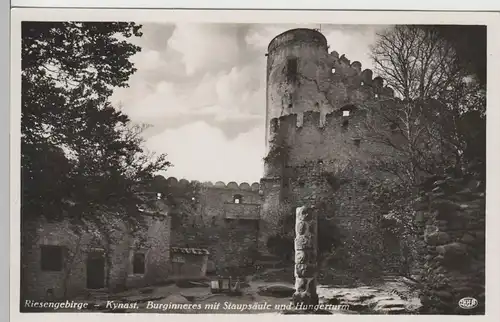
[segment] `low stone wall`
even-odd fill
[[[422,313],[457,314],[484,314],[485,292],[485,201],[484,188],[480,188],[480,183],[473,180],[447,178],[443,180],[434,180],[432,184],[418,201],[418,208],[416,223],[419,229],[422,242],[421,255],[422,260],[421,281],[424,287],[421,294],[422,308]],[[470,297],[479,301],[476,308],[464,308],[459,305],[459,301],[466,297]]]

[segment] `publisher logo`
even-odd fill
[[[478,306],[478,300],[474,299],[476,298],[468,297],[464,297],[466,298],[462,298],[458,303],[459,307],[463,309],[472,309]]]

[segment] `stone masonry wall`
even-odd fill
[[[267,57],[267,96],[266,107],[267,111],[266,126],[266,147],[268,143],[269,123],[271,119],[292,113],[302,112],[310,109],[309,102],[318,100],[316,84],[310,82],[299,87],[300,80],[296,75],[300,73],[306,77],[312,79],[319,79],[320,83],[327,79],[332,69],[328,69],[327,60],[328,56],[326,39],[321,33],[308,29],[294,29],[296,30],[286,32],[274,38],[269,45]]]
[[[227,184],[220,182],[213,183],[207,182],[198,184],[197,192],[193,197],[195,203],[191,210],[181,214],[174,220],[172,232],[172,245],[180,247],[191,247],[208,249],[210,253],[209,259],[213,263],[209,266],[215,266],[217,270],[222,270],[250,265],[255,256],[259,226],[261,199],[258,182],[253,184],[231,182]],[[187,183],[182,180],[178,181],[174,178],[167,178],[169,187]],[[241,197],[239,204],[234,202],[235,196]]]
[[[474,180],[446,178],[445,180],[435,179],[431,189],[419,200],[419,211],[417,215],[416,222],[421,232],[421,257],[423,261],[423,267],[421,271],[421,281],[425,287],[421,298],[424,313],[455,314],[484,314],[485,294],[485,202],[484,189],[480,188],[480,183]],[[472,297],[478,301],[478,306],[473,309],[463,309],[458,304],[463,297]]]
[[[108,261],[105,265],[105,276],[109,276],[109,289],[114,290],[151,284],[168,278],[170,265],[169,256],[170,221],[168,217],[155,218],[147,216],[146,220],[147,230],[139,234],[145,242],[139,247],[146,252],[146,274],[139,276],[132,276],[130,256],[135,247],[136,238],[128,234],[123,224],[115,223],[118,228],[112,232],[113,243],[109,246],[98,234],[89,232],[78,235],[74,233],[67,221],[50,223],[42,220],[28,224],[34,233],[31,239],[31,243],[23,245],[22,255],[24,264],[21,271],[23,275],[25,287],[22,298],[38,300],[52,298],[68,298],[87,293],[87,277],[86,262],[88,252],[94,249],[101,249],[109,252]],[[59,271],[41,271],[41,249],[41,245],[64,246],[63,261],[63,269]]]
[[[344,227],[347,235],[363,240],[372,239],[374,209],[364,198],[368,192],[361,182],[366,178],[373,179],[383,178],[386,174],[368,169],[373,158],[398,157],[384,145],[378,144],[368,139],[366,125],[389,126],[375,117],[371,111],[384,105],[399,104],[391,87],[385,86],[382,78],[373,76],[373,72],[368,69],[363,70],[360,62],[350,60],[334,51],[328,53],[328,46],[325,38],[319,31],[310,29],[293,29],[276,36],[269,44],[267,58],[266,148],[268,153],[264,166],[264,177],[261,181],[263,196],[261,230],[259,244],[262,249],[270,235],[276,232],[283,217],[298,205],[303,189],[319,188],[320,182],[310,182],[305,186],[289,175],[302,173],[306,176],[317,168],[322,172],[331,174],[349,182],[335,191],[336,214],[340,226]]]
[[[329,53],[326,38],[318,31],[310,29],[292,29],[277,36],[269,43],[267,58],[266,143],[268,147],[270,139],[269,135],[272,119],[291,114],[300,114],[307,111],[315,111],[325,115],[342,107],[349,104],[358,105],[368,104],[372,101],[384,101],[394,97],[394,92],[390,87],[384,86],[384,80],[379,77],[373,77],[373,72],[369,69],[363,70],[360,61],[352,62],[343,55],[341,56],[335,51]]]
[[[337,224],[342,230],[343,237],[346,242],[346,252],[352,254],[352,260],[360,260],[372,261],[374,265],[381,265],[390,270],[397,268],[397,254],[389,254],[382,243],[382,232],[378,226],[375,208],[365,197],[369,194],[367,181],[386,178],[387,174],[373,170],[370,163],[374,156],[380,156],[390,152],[386,147],[365,139],[364,121],[370,114],[364,107],[348,106],[350,114],[346,117],[341,110],[327,114],[322,118],[321,112],[307,111],[301,115],[291,114],[272,120],[270,132],[271,144],[270,157],[266,161],[266,176],[262,182],[274,182],[274,190],[264,192],[264,202],[262,208],[262,219],[268,226],[272,221],[275,227],[280,220],[279,216],[289,213],[302,202],[303,198],[313,191],[324,196],[333,207],[326,215],[333,216]],[[273,154],[273,148],[279,146],[280,154]]]

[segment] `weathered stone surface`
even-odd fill
[[[445,232],[436,231],[425,235],[424,237],[427,244],[435,246],[438,245],[442,245],[448,243],[451,239],[449,235]]]
[[[454,256],[463,255],[467,253],[467,247],[466,245],[461,243],[455,242],[456,243],[452,243],[436,247],[436,251],[437,250],[439,254],[441,254],[446,257],[447,256]]]
[[[295,238],[295,249],[300,250],[312,249],[313,247],[313,240],[309,237],[311,236],[300,235]]]
[[[465,185],[462,179],[446,179],[442,186],[446,186],[447,194],[441,194],[437,200],[426,201],[430,209],[438,209],[437,213],[429,212],[427,226],[421,230],[421,236],[428,246],[421,249],[424,254],[424,268],[421,281],[424,286],[421,291],[422,313],[447,314],[476,314],[484,312],[484,300],[473,310],[463,310],[457,304],[461,298],[469,296],[479,299],[478,294],[484,293],[484,272],[485,268],[484,257],[484,230],[485,226],[484,197],[476,193],[473,188],[462,189]],[[442,191],[436,188],[435,191]]]
[[[257,292],[259,295],[273,297],[283,298],[290,297],[294,294],[295,290],[292,288],[288,286],[282,285],[272,285],[270,286],[260,287]]]
[[[22,272],[26,289],[23,290],[25,296],[42,300],[52,297],[52,299],[60,299],[79,296],[88,293],[86,272],[88,252],[93,251],[100,252],[112,262],[111,268],[104,278],[104,287],[111,291],[118,292],[130,287],[143,287],[167,280],[170,273],[170,248],[171,222],[169,216],[154,216],[144,215],[145,227],[137,232],[136,236],[132,236],[127,230],[126,223],[115,218],[104,224],[111,233],[110,239],[117,240],[111,247],[107,248],[102,238],[92,233],[86,232],[79,236],[73,232],[71,224],[67,221],[57,222],[47,222],[41,219],[37,222],[32,222],[35,240],[25,244],[23,251],[23,261],[28,264],[24,267]],[[64,270],[51,272],[42,271],[40,266],[41,250],[42,245],[51,245],[64,247],[73,257],[66,258],[65,263],[69,265],[71,259],[71,268],[68,272],[68,277]],[[138,276],[130,276],[130,257],[136,238],[144,239],[143,247],[147,249],[149,254],[155,261],[146,261],[146,274]],[[52,295],[48,294],[48,290],[51,290]]]
[[[308,226],[307,225],[307,224],[303,222],[299,222],[297,225],[296,234],[300,235],[304,235],[307,231]]]
[[[161,302],[165,303],[184,304],[191,303],[190,301],[183,296],[181,295],[175,294],[173,294],[167,297],[163,300]]]
[[[307,262],[308,262],[307,252],[303,250],[296,250],[295,253],[295,263],[299,264],[303,264]]]
[[[316,289],[317,261],[316,255],[317,251],[317,208],[300,207],[296,209],[296,227],[306,226],[306,229],[297,229],[295,239],[295,250],[296,254],[295,259],[296,260],[295,267],[296,288],[292,298],[292,301],[295,306],[300,305],[313,305],[317,304],[319,300]]]
[[[316,268],[317,270],[315,263],[311,263],[313,264],[295,264],[295,276],[300,277],[313,277],[316,273]]]
[[[367,314],[386,314],[409,313],[415,312],[421,307],[421,303],[416,292],[412,292],[404,282],[399,280],[386,284],[375,287],[342,288],[318,287],[318,294],[320,295],[321,303],[327,303],[335,305],[349,305],[349,311],[354,311]],[[397,294],[407,294],[403,299]]]

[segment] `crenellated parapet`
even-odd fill
[[[362,69],[362,65],[361,62],[357,61],[352,62],[344,55],[339,56],[339,52],[333,51],[328,55],[328,63],[332,70],[334,79],[336,78],[350,86],[356,88],[356,87],[363,88],[371,88],[376,96],[380,95],[386,97],[394,97],[394,90],[389,86],[385,85],[385,80],[379,76],[374,77],[372,69]]]
[[[170,177],[166,180],[168,186],[173,187],[186,187],[190,185],[204,187],[209,188],[213,188],[231,190],[253,191],[258,192],[259,190],[259,183],[255,182],[250,184],[246,182],[239,183],[239,184],[233,181],[228,183],[227,184],[221,181],[216,181],[218,182],[213,183],[209,181],[205,182],[201,182],[196,180],[188,181],[190,180],[182,179],[178,180],[178,179],[174,177]]]
[[[366,116],[368,112],[366,109],[354,106],[355,105],[347,105],[344,107],[336,111],[324,115],[320,112],[314,111],[307,111],[303,113],[285,115],[278,118],[275,118],[270,121],[271,126],[270,127],[271,140],[277,136],[283,137],[295,135],[297,133],[303,132],[307,135],[312,132],[307,130],[314,129],[320,131],[339,130],[339,131],[346,127],[346,121],[351,121],[351,128],[354,124],[352,122],[356,122],[361,123]],[[348,115],[344,114],[344,111],[349,111]]]
[[[370,129],[374,122],[376,115],[370,115],[370,106],[358,106],[350,104],[335,111],[325,114],[315,111],[307,111],[303,113],[286,115],[270,120],[269,151],[264,160],[264,177],[279,177],[286,173],[297,171],[285,169],[287,166],[294,167],[307,164],[308,173],[312,173],[314,168],[307,162],[320,163],[319,169],[334,171],[337,164],[347,162],[361,166],[370,162],[374,156],[386,151],[387,147],[371,139],[370,134]]]

